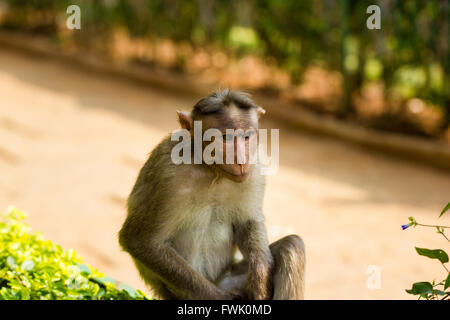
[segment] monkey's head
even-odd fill
[[[255,155],[257,142],[257,133],[259,125],[259,117],[265,113],[264,109],[256,104],[246,93],[225,89],[214,93],[198,101],[190,114],[178,111],[177,113],[181,127],[189,131],[194,137],[194,121],[201,121],[202,127],[202,136],[205,131],[209,129],[218,129],[222,134],[222,138],[220,142],[222,146],[219,157],[222,158],[222,164],[216,163],[209,165],[231,180],[238,182],[243,182],[250,174],[254,166],[249,159]],[[204,149],[210,142],[203,142]]]

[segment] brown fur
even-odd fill
[[[168,136],[153,151],[141,170],[128,200],[128,216],[119,234],[119,241],[123,249],[130,253],[144,281],[151,286],[158,297],[165,299],[299,299],[303,298],[305,256],[303,243],[298,236],[285,237],[269,246],[262,211],[262,205],[265,182],[257,164],[245,180],[238,182],[229,179],[224,171],[214,166],[187,164],[175,165],[171,160],[171,151],[176,142],[172,142]],[[248,97],[229,91],[213,96],[214,107],[208,108],[208,98],[202,99],[194,108],[194,114],[197,119],[203,116],[218,119],[225,117],[233,123],[232,129],[242,125],[258,128],[258,107]],[[239,263],[234,260],[234,253],[238,247],[245,259]],[[181,122],[189,121],[193,115],[182,114]],[[231,115],[225,109],[234,104]],[[205,125],[211,127],[211,120]]]

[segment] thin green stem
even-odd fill
[[[442,232],[437,232],[440,234],[448,241],[450,242],[450,239]]]
[[[441,262],[442,265],[447,272],[448,273],[450,273],[450,272],[447,268],[444,263]]]
[[[436,225],[432,225],[417,223],[416,221],[415,225],[427,227],[432,227],[436,228],[434,227],[446,228],[450,228],[450,226],[444,226]]]

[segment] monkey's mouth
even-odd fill
[[[227,176],[232,180],[236,182],[241,182],[245,181],[248,177],[250,173],[249,171],[245,172],[241,174],[237,174],[233,172],[224,171]]]
[[[246,180],[249,176],[252,170],[252,165],[244,164],[246,165],[236,164],[219,164],[218,166],[217,164],[217,169],[222,173],[224,177],[235,182],[242,182]]]

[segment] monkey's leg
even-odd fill
[[[273,300],[299,300],[303,299],[304,293],[304,280],[306,259],[305,254],[305,247],[302,239],[296,235],[289,235],[273,243],[269,247],[274,259],[274,266],[272,278],[273,280]],[[230,291],[239,292],[242,297],[246,299],[248,295],[247,290],[247,282],[248,264],[245,260],[233,265],[231,269],[222,277],[217,286],[225,291]]]
[[[304,298],[304,279],[306,259],[304,242],[298,235],[289,235],[271,244],[270,249],[274,259],[273,282],[273,300],[299,300]]]

